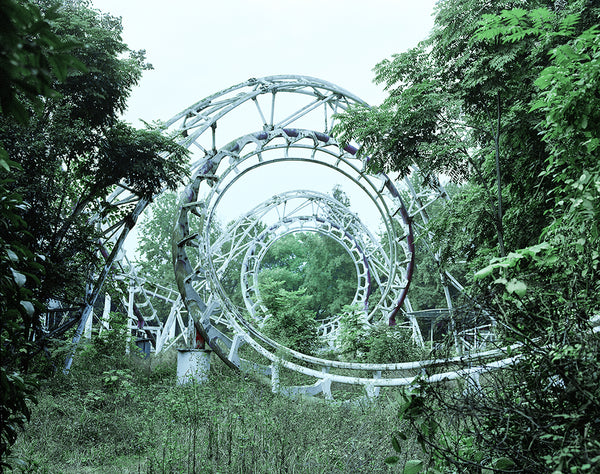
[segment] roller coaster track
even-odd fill
[[[453,359],[384,364],[347,363],[300,353],[265,335],[260,328],[271,315],[261,299],[258,277],[264,255],[282,236],[298,232],[314,232],[334,239],[353,260],[357,277],[357,290],[351,303],[361,308],[365,325],[383,321],[405,328],[417,344],[424,344],[420,322],[422,314],[413,310],[408,293],[415,268],[415,239],[429,239],[426,229],[429,205],[448,198],[440,182],[432,178],[430,187],[416,191],[408,179],[397,183],[384,173],[369,172],[368,159],[359,156],[357,144],[340,145],[332,136],[337,114],[364,103],[360,98],[335,85],[312,77],[287,75],[251,79],[201,99],[162,124],[162,130],[191,151],[191,178],[180,196],[178,217],[174,227],[172,247],[177,292],[141,277],[122,255],[123,242],[149,202],[131,193],[125,183],[117,188],[106,200],[109,205],[131,209],[119,222],[98,223],[103,228],[106,264],[89,288],[74,342],[81,337],[109,272],[116,270],[128,284],[126,305],[141,327],[152,331],[156,352],[176,344],[194,346],[196,330],[213,352],[232,368],[254,371],[270,378],[274,391],[335,397],[349,391],[376,397],[381,387],[405,385],[417,378],[428,382],[471,376],[515,362],[517,356],[508,356],[504,350],[481,351],[494,334],[489,326],[468,328],[463,334],[470,341],[469,356]],[[378,219],[382,240],[361,215],[321,191],[310,188],[322,174],[334,175],[360,197],[351,199],[369,203],[368,219]],[[267,176],[270,169],[294,169],[299,165],[310,169],[310,178],[293,189],[276,190],[279,178]],[[440,276],[448,305],[439,311],[452,317],[451,287],[461,292],[461,284],[444,271]],[[320,334],[325,344],[335,345],[340,317],[320,321]],[[233,303],[231,291],[222,284],[224,275],[238,274],[244,305]],[[255,190],[274,190],[271,196],[253,203],[250,194],[241,192],[241,183],[254,181]],[[158,319],[151,302],[155,297],[171,305],[169,315]],[[241,212],[223,228],[227,200],[234,202]],[[427,370],[445,365],[449,370],[441,374],[427,375]],[[301,384],[290,384],[289,380],[301,380]]]

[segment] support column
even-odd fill
[[[84,337],[89,340],[91,340],[92,336],[92,328],[94,315],[93,310],[86,322],[84,330]]]
[[[210,368],[210,360],[212,351],[209,349],[179,349],[177,363],[177,385],[183,385],[193,383],[201,384],[207,381]]]
[[[104,330],[110,330],[110,313],[111,307],[112,301],[111,303],[111,298],[108,292],[105,295],[105,299],[102,317],[102,322],[99,328],[99,335],[101,335]]]

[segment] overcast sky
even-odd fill
[[[94,8],[122,17],[124,41],[133,49],[145,49],[154,70],[145,72],[140,84],[133,92],[125,119],[135,125],[141,125],[139,121],[166,120],[193,103],[213,93],[253,77],[286,74],[295,74],[313,76],[336,84],[375,105],[385,97],[380,86],[374,85],[372,68],[381,60],[412,47],[426,37],[432,26],[435,0],[179,0],[163,1],[153,0],[93,0]]]
[[[434,0],[172,0],[168,2],[155,0],[92,0],[93,7],[123,18],[123,40],[134,50],[145,49],[153,70],[145,72],[139,85],[132,93],[124,120],[142,128],[142,121],[166,120],[203,98],[253,77],[294,74],[312,76],[338,85],[373,105],[380,103],[385,96],[381,86],[373,84],[373,67],[383,59],[412,47],[427,36],[433,25]],[[303,178],[300,173],[287,173],[284,179],[262,178],[271,184],[260,186],[255,181],[241,183],[229,203],[225,202],[220,210],[226,221],[239,214],[241,201],[252,207],[272,195],[273,183],[288,179],[291,174],[297,181],[286,186],[291,189],[308,188],[327,192],[337,183],[348,189],[345,183],[319,177]],[[374,216],[372,209],[356,207],[367,202],[351,195],[352,207],[362,218]],[[135,248],[136,233],[135,228],[128,241],[129,253]],[[255,130],[240,130],[241,135]]]

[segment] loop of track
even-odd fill
[[[413,314],[407,295],[414,268],[414,219],[426,206],[417,199],[407,206],[392,180],[384,174],[368,174],[365,160],[358,157],[354,147],[339,145],[330,135],[336,113],[363,102],[350,93],[327,82],[301,76],[275,76],[250,80],[204,99],[183,111],[165,124],[181,135],[181,143],[197,152],[192,164],[193,176],[181,196],[179,217],[173,235],[173,254],[176,278],[181,297],[198,330],[214,352],[231,367],[255,371],[270,376],[274,389],[286,393],[322,394],[331,399],[336,391],[332,386],[347,385],[364,387],[368,396],[377,396],[380,387],[406,385],[424,368],[437,365],[440,361],[421,361],[416,363],[366,364],[335,361],[300,353],[284,346],[260,332],[260,321],[269,316],[260,300],[257,277],[265,252],[281,235],[307,227],[335,238],[353,258],[357,272],[357,290],[353,303],[363,303],[366,321],[387,320],[407,326],[416,342],[423,343],[418,322]],[[385,244],[377,242],[350,211],[323,194],[305,190],[280,194],[254,208],[218,233],[219,204],[239,180],[251,176],[254,171],[276,163],[304,163],[334,170],[362,191],[378,212],[385,229]],[[254,113],[260,118],[258,130],[235,136],[236,122],[231,120],[233,135],[221,137],[221,125],[248,103],[255,106]],[[317,202],[317,208],[329,210],[329,217],[318,216],[318,212],[290,214],[277,209],[278,217],[259,232],[256,224],[280,204],[291,202],[295,197],[305,206]],[[221,282],[233,269],[240,278],[245,307],[235,304]],[[505,363],[492,361],[475,368],[455,370],[437,378],[453,378],[492,369]],[[285,386],[280,377],[282,369],[300,374],[308,382],[298,386]],[[320,109],[324,112],[321,130],[305,128],[310,116]],[[322,322],[321,334],[334,340],[338,321],[334,319]],[[281,115],[277,107],[288,94],[294,98]],[[378,301],[368,301],[375,280],[380,294]],[[501,357],[501,351],[478,356],[482,361]]]

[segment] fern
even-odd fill
[[[576,13],[577,14],[571,14],[564,17],[561,21],[559,30],[559,34],[566,36],[571,36],[574,34],[575,28],[579,21],[580,15]]]
[[[515,60],[516,56],[516,51],[510,51],[506,54],[500,55],[493,57],[489,64],[490,67],[496,70],[500,71],[504,69],[507,64]]]

